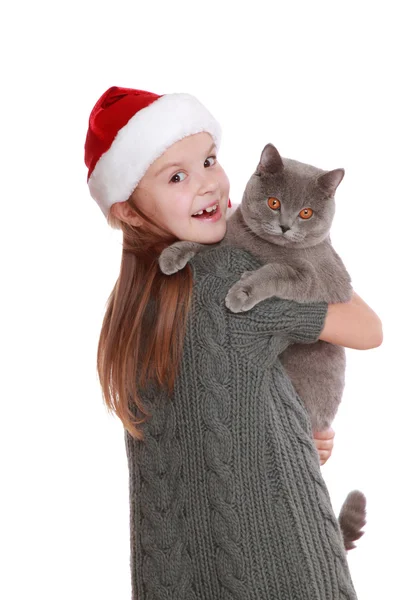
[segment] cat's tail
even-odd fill
[[[366,498],[363,493],[357,490],[354,490],[349,493],[342,507],[338,518],[346,550],[350,550],[356,547],[354,543],[357,540],[365,533],[361,530],[366,523]]]

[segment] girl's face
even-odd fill
[[[218,243],[226,234],[226,216],[230,185],[226,175],[216,158],[216,149],[210,134],[202,132],[186,137],[170,146],[148,169],[136,188],[133,196],[137,207],[180,240],[193,241],[206,244]],[[136,225],[141,225],[140,217],[137,217]],[[193,216],[200,211],[204,211],[199,216]]]

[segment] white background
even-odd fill
[[[323,470],[337,515],[346,494],[357,486],[368,498],[368,521],[365,534],[348,558],[359,599],[399,598],[399,497],[398,492],[399,344],[398,289],[399,265],[399,25],[393,2],[254,2],[235,3],[175,1],[149,4],[117,1],[75,3],[20,3],[2,16],[1,173],[2,344],[0,545],[1,557],[0,598],[5,599],[77,600],[130,599],[128,475],[122,425],[105,410],[95,368],[97,344],[106,301],[118,276],[121,253],[120,233],[111,230],[87,189],[83,150],[89,113],[96,100],[111,85],[134,87],[160,93],[187,91],[197,96],[221,122],[224,134],[219,159],[231,180],[231,199],[237,204],[265,144],[272,141],[283,155],[326,169],[344,167],[347,173],[337,192],[337,206],[332,241],[351,273],[356,291],[374,308],[384,322],[384,345],[371,351],[348,351],[347,389],[335,424],[335,451]]]

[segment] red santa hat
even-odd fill
[[[112,86],[99,98],[91,112],[85,146],[85,163],[88,169],[87,180],[91,196],[95,199],[106,217],[112,204],[127,200],[136,187],[150,165],[171,145],[187,136],[204,131],[212,135],[218,151],[221,140],[221,127],[212,115],[194,96],[184,93],[175,93],[160,95],[141,90]]]

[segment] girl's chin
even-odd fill
[[[225,236],[226,232],[226,222],[224,218],[220,220],[220,226],[216,227],[212,231],[210,226],[210,231],[204,231],[202,236],[200,231],[200,237],[204,238],[202,240],[198,239],[199,243],[205,243],[212,244],[220,242]]]
[[[193,226],[187,229],[175,232],[176,237],[183,241],[189,241],[204,244],[212,244],[217,243],[223,239],[226,233],[226,221],[224,217],[214,224],[209,224],[208,226],[192,228]]]

